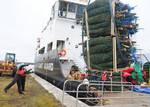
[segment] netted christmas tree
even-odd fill
[[[108,70],[113,68],[113,60],[112,45],[111,26],[111,19],[112,9],[110,0],[97,0],[87,6],[89,33],[90,38],[89,39],[89,50],[90,58],[91,68],[101,70]],[[131,12],[134,8],[130,6],[119,1],[115,3],[115,29],[117,41],[117,66],[120,68],[128,66],[130,63],[136,60],[135,53],[136,50],[134,46],[135,42],[134,43],[131,39],[132,35],[136,33],[137,31],[138,24],[136,22],[137,19],[136,14]],[[87,49],[86,42],[85,40],[84,49],[84,55],[86,62],[87,60]],[[83,26],[84,36],[87,36],[86,31],[86,23],[84,19]]]

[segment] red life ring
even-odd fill
[[[66,54],[66,50],[62,49],[59,53],[60,56],[64,57]]]

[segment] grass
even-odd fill
[[[27,80],[26,83],[26,88],[25,95],[19,95],[17,90],[17,86],[16,84],[12,87],[9,89],[7,93],[4,93],[3,89],[4,89],[6,85],[7,85],[11,82],[12,78],[10,77],[0,77],[0,107],[61,107],[61,103],[55,99],[55,97],[51,94],[50,94],[37,83],[32,77],[29,76],[25,79]]]

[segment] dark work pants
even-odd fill
[[[22,92],[21,81],[21,77],[20,76],[16,74],[13,80],[11,80],[13,81],[9,83],[5,88],[6,90],[10,89],[17,81],[18,91],[20,94]]]
[[[26,76],[22,76],[21,79],[21,81],[22,91],[25,91],[25,86]]]

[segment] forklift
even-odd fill
[[[4,61],[0,61],[0,76],[2,76],[2,74],[12,74],[13,72],[13,68],[16,64],[16,54],[14,53],[6,53],[5,56],[5,60]]]

